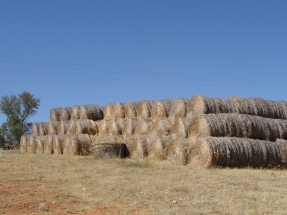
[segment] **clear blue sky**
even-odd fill
[[[190,98],[196,94],[226,98],[232,95],[239,95],[247,97],[260,97],[273,100],[287,100],[287,1],[241,0],[195,0],[178,1],[164,0],[102,0],[80,1],[64,0],[58,1],[18,0],[0,0],[0,96],[15,94],[28,91],[42,100],[36,116],[30,121],[49,121],[49,112],[51,108],[88,104],[104,105],[111,102],[125,102],[145,99]],[[0,114],[0,123],[5,122],[5,116]]]

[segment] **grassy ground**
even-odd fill
[[[77,156],[73,157],[50,155],[20,154],[18,150],[0,151],[0,214],[66,214],[70,213],[77,214],[286,214],[287,208],[287,200],[286,196],[287,190],[287,170],[235,169],[204,169],[198,170],[185,166],[173,165],[165,161],[157,161],[126,159],[102,159],[91,156],[83,157]]]

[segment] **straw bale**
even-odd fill
[[[59,135],[63,135],[67,134],[68,128],[69,130],[70,124],[72,122],[68,121],[60,121],[58,124],[57,130]]]
[[[122,135],[122,132],[124,120],[122,119],[115,119],[111,120],[111,121],[108,127],[108,135],[111,136],[118,136]]]
[[[75,130],[75,125],[77,120],[72,120],[64,122],[66,123],[66,128],[64,128],[65,132],[65,134],[74,134]],[[63,136],[63,133],[62,134]]]
[[[136,118],[137,116],[137,111],[139,103],[140,102],[130,102],[126,103],[124,111],[125,113],[125,118]]]
[[[137,117],[140,119],[147,119],[151,117],[151,113],[153,105],[155,102],[155,100],[141,100],[138,105],[137,112]]]
[[[98,122],[98,133],[100,136],[104,136],[108,135],[108,131],[109,125],[111,122],[111,120],[102,120]]]
[[[37,124],[38,132],[38,136],[44,136],[48,134],[48,128],[49,122],[38,122]]]
[[[171,139],[186,138],[188,133],[187,130],[188,127],[190,123],[190,120],[187,118],[176,118],[170,129],[170,135]]]
[[[153,136],[149,136],[147,142],[148,140],[148,158],[153,159],[159,160],[163,160],[166,159],[166,149],[167,147],[170,143],[170,138],[166,137]]]
[[[184,98],[180,98],[176,100],[173,103],[169,112],[169,118],[172,123],[174,123],[175,119],[178,118],[182,118],[186,117],[186,108],[188,100],[189,99]]]
[[[178,138],[180,139],[173,140],[167,145],[166,150],[166,159],[175,164],[179,164],[186,165],[188,160],[189,154],[188,155],[189,149],[194,144],[191,139],[183,138]]]
[[[104,119],[107,120],[109,120],[113,119],[113,106],[114,104],[109,103],[107,104],[106,104],[103,111],[104,115]]]
[[[62,135],[53,135],[52,138],[53,138],[52,143],[53,141],[53,152],[55,155],[59,155],[63,154],[63,147],[64,137],[66,136]]]
[[[148,140],[147,142],[148,137],[146,136],[139,136],[134,138],[134,137],[126,139],[126,143],[128,152],[127,154],[131,157],[139,158],[143,158],[148,156]]]
[[[137,136],[148,135],[148,134],[150,131],[153,125],[153,121],[149,119],[143,119],[139,120],[135,129],[134,134],[133,136]]]
[[[50,110],[50,122],[59,122],[60,120],[60,113],[62,108],[54,108]]]
[[[71,115],[71,120],[76,120],[80,119],[80,106],[76,105],[72,108]]]
[[[117,138],[116,137],[108,136],[104,136],[90,135],[91,143],[91,145],[98,144],[96,143],[103,142],[116,142],[117,140]]]
[[[170,132],[171,125],[170,121],[166,118],[161,118],[163,119],[158,118],[154,123],[149,133],[149,135],[159,136],[160,137],[164,136],[168,136]]]
[[[68,155],[86,155],[90,154],[90,146],[91,140],[88,134],[75,134],[73,135],[66,135],[63,142],[63,154]]]
[[[123,125],[122,134],[124,138],[126,138],[130,137],[134,134],[135,130],[136,127],[138,123],[138,119],[136,118],[126,118],[124,121]]]
[[[191,166],[197,168],[208,168],[213,166],[236,167],[246,167],[248,166],[256,168],[270,168],[274,167],[281,168],[287,168],[287,144],[283,143],[279,143],[268,141],[257,140],[245,138],[227,137],[208,137],[206,138],[198,139],[196,145],[190,152],[190,159],[189,161]]]
[[[153,105],[151,112],[151,116],[153,119],[160,118],[164,118],[169,116],[169,114],[171,107],[174,102],[172,99],[168,99],[164,100],[156,101]]]
[[[72,108],[70,107],[63,107],[65,108],[61,108],[60,115],[60,121],[69,121],[71,118]]]
[[[92,105],[84,105],[80,106],[80,119],[88,119],[96,121],[97,120],[102,120],[103,118],[103,113],[102,108],[95,104]]]
[[[36,145],[36,154],[43,154],[44,152],[44,148],[45,136],[38,136],[34,138],[34,145]]]
[[[56,122],[49,122],[47,125],[47,134],[51,135],[55,135],[59,133],[57,131],[58,125],[60,123]]]
[[[121,119],[125,117],[125,104],[123,103],[118,102],[114,104],[112,108],[112,111],[113,119]]]
[[[200,138],[209,136],[224,137],[222,136],[235,137],[242,137],[258,139],[267,140],[274,140],[277,138],[287,139],[287,120],[266,118],[258,116],[247,115],[234,113],[229,114],[209,114],[203,115],[195,119],[190,125],[188,129],[188,136]]]
[[[46,135],[44,141],[44,154],[53,154],[53,135]]]
[[[95,156],[104,157],[118,157],[122,158],[126,157],[126,153],[127,149],[126,148],[126,144],[122,142],[112,141],[102,141],[100,142],[96,142],[98,143],[94,144],[92,149],[93,153]]]
[[[37,146],[34,141],[35,137],[31,135],[27,135],[26,137],[27,151],[29,153],[36,153],[37,147]]]
[[[94,135],[98,133],[98,128],[97,123],[92,120],[87,119],[85,120],[79,120],[75,121],[74,126],[73,134],[87,134]]]
[[[237,113],[251,115],[258,115],[257,112],[257,108],[249,99],[239,96],[232,96],[227,99],[230,103],[234,105],[234,111]]]
[[[27,137],[24,135],[22,135],[20,139],[20,153],[26,153],[27,151]]]
[[[32,123],[32,135],[34,136],[38,136],[38,123]]]

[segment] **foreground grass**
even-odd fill
[[[85,214],[286,214],[287,208],[287,201],[286,197],[287,189],[286,183],[287,171],[283,170],[237,169],[204,169],[198,170],[185,166],[173,165],[165,161],[157,161],[126,159],[101,159],[90,156],[84,157],[76,156],[70,157],[66,156],[21,154],[17,150],[11,151],[0,150],[0,212],[7,214],[36,214],[40,213],[47,214],[64,214],[68,213]]]

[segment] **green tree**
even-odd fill
[[[1,113],[5,114],[7,118],[6,122],[2,124],[0,131],[0,141],[5,141],[9,141],[15,143],[20,143],[20,139],[22,135],[31,134],[32,123],[28,122],[29,118],[35,115],[40,104],[40,100],[33,95],[25,91],[20,94],[16,96],[16,95],[5,96],[1,97],[0,105],[0,109]]]

